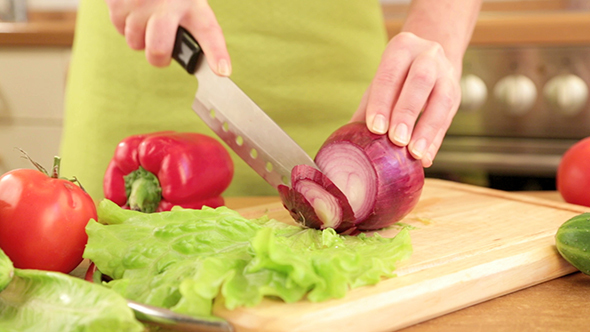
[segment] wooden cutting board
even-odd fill
[[[266,299],[258,306],[230,311],[217,304],[215,313],[228,319],[237,331],[275,332],[286,331],[327,331],[347,332],[393,331],[490,299],[574,272],[574,268],[561,258],[554,245],[554,235],[559,226],[572,217],[588,210],[584,207],[485,188],[434,179],[427,179],[419,204],[402,222],[415,227],[410,233],[414,250],[412,257],[399,265],[397,277],[385,280],[376,285],[351,290],[345,298],[318,303],[303,301],[287,304],[278,300]],[[279,202],[239,210],[245,217],[253,218],[265,215],[281,221],[293,222],[288,213]],[[394,227],[380,232],[385,236],[394,236],[399,228]]]

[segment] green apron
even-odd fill
[[[386,33],[378,0],[305,0],[289,1],[267,0],[210,0],[226,39],[232,62],[232,79],[296,141],[313,157],[327,136],[350,119],[375,72],[386,43]],[[126,44],[124,37],[118,34],[110,21],[105,0],[81,0],[69,73],[61,151],[63,176],[76,176],[95,200],[103,198],[102,178],[118,142],[129,135],[166,130],[201,132],[216,137],[190,109],[197,87],[197,81],[174,62],[167,68],[152,67],[147,62],[143,51],[133,51]],[[273,195],[277,193],[234,154],[235,176],[225,196]]]

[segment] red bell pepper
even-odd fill
[[[220,142],[206,135],[195,133],[181,133],[168,131],[127,137],[119,143],[107,169],[103,183],[105,197],[123,207],[148,213],[159,211],[167,211],[176,205],[186,208],[198,209],[205,205],[213,208],[223,205],[224,201],[221,195],[229,185],[233,177],[234,167],[229,153]]]

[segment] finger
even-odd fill
[[[441,129],[446,132],[452,118],[456,112],[456,105],[459,99],[458,90],[453,83],[453,81],[445,76],[439,79],[433,89],[421,116],[415,127],[409,147],[410,153],[417,159],[422,159],[428,151],[435,140],[435,138]]]
[[[395,144],[401,146],[405,146],[409,143],[415,123],[426,103],[432,91],[437,78],[437,64],[430,54],[430,52],[418,56],[412,64],[405,81],[399,97],[393,109],[389,134],[390,140]]]
[[[433,142],[430,146],[425,155],[422,157],[421,161],[423,168],[428,168],[433,165],[433,161],[436,156],[436,155],[442,144],[442,142],[446,134],[446,130],[441,129],[436,135]]]
[[[180,21],[181,25],[191,32],[198,41],[203,50],[209,65],[216,74],[222,76],[230,76],[232,71],[230,57],[227,48],[225,39],[221,28],[212,9],[206,1],[197,1],[191,11]]]
[[[365,92],[362,97],[359,106],[353,115],[350,121],[351,122],[359,122],[366,121],[366,109],[368,101],[368,96],[370,88],[370,85],[369,87]]]
[[[435,161],[436,156],[442,145],[442,143],[454,116],[454,113],[449,113],[447,120],[448,124],[439,130],[434,139],[432,143],[424,156],[421,160],[423,165],[423,167],[427,168],[432,166],[434,159]]]
[[[125,29],[124,33],[127,43],[129,47],[135,50],[141,50],[145,48],[146,30],[147,23],[152,12],[152,8],[144,6],[135,10],[128,15],[125,22]]]
[[[109,9],[109,13],[111,21],[117,30],[121,35],[125,35],[125,29],[126,19],[129,14],[131,9],[127,1],[115,0],[106,0],[107,5]]]
[[[385,134],[389,127],[389,122],[393,106],[399,95],[411,64],[412,58],[411,51],[403,48],[399,48],[388,52],[386,51],[375,76],[371,84],[367,99],[366,116],[367,127],[374,133],[379,134]]]
[[[164,67],[170,65],[171,59],[172,51],[178,26],[179,18],[173,11],[162,11],[155,13],[149,17],[146,28],[145,37],[145,50],[146,58],[150,64],[159,67]]]

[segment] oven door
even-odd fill
[[[541,139],[510,137],[458,136],[447,136],[432,166],[425,170],[427,176],[477,184],[497,189],[508,190],[555,190],[555,177],[557,168],[563,153],[578,140],[548,139]]]

